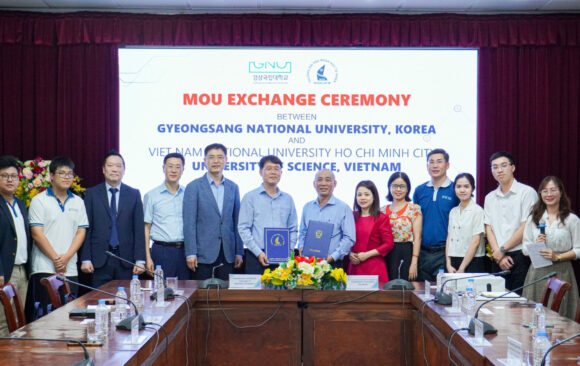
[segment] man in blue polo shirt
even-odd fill
[[[449,165],[449,155],[444,149],[434,149],[427,155],[427,167],[431,180],[417,187],[413,195],[413,202],[420,205],[423,216],[422,243],[419,259],[419,280],[435,281],[438,269],[445,269],[445,247],[450,210],[460,203],[454,192],[453,183],[446,175]]]

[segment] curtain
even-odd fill
[[[263,14],[219,15],[155,15],[81,12],[60,14],[52,13],[0,12],[0,153],[10,153],[26,159],[39,155],[48,158],[58,154],[72,156],[86,187],[102,181],[101,160],[111,148],[118,148],[118,109],[117,48],[122,45],[197,46],[406,47],[460,47],[479,48],[477,200],[482,205],[485,194],[497,186],[490,172],[489,155],[498,150],[509,150],[516,158],[516,178],[536,188],[544,175],[555,174],[563,178],[576,211],[580,200],[580,176],[578,164],[580,134],[578,106],[580,98],[580,15],[553,14],[549,15],[458,15],[452,14],[420,15],[364,14],[325,15],[267,15]]]

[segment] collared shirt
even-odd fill
[[[485,253],[485,249],[483,235],[480,234],[484,233],[484,212],[482,207],[476,204],[474,200],[470,200],[469,204],[462,210],[460,206],[453,208],[449,214],[448,237],[447,252],[448,256],[457,257],[464,257],[470,245],[474,235],[481,235],[480,236],[480,244],[475,253],[475,257],[482,257]]]
[[[17,249],[15,259],[15,265],[25,264],[28,260],[27,241],[26,227],[25,226],[24,218],[16,201],[14,201],[13,207],[9,202],[5,200],[7,206],[12,216],[12,218],[16,232],[17,238]]]
[[[537,194],[534,189],[526,185],[519,183],[515,178],[509,190],[505,195],[501,190],[501,186],[486,195],[484,205],[484,224],[490,225],[497,240],[499,246],[503,245],[516,232],[523,222],[525,222],[530,213],[531,208],[537,199]],[[508,251],[514,251],[523,249],[521,243],[517,243],[519,244],[512,248]]]
[[[43,227],[43,233],[56,253],[61,254],[65,253],[70,247],[79,228],[88,228],[88,221],[85,206],[83,200],[69,191],[64,203],[61,203],[54,194],[50,186],[47,190],[37,195],[32,199],[29,211],[29,216],[30,226],[39,226]],[[31,254],[32,274],[39,273],[55,273],[54,262],[44,254],[37,245],[34,245]],[[77,276],[77,254],[75,253],[67,264],[65,276]]]
[[[109,204],[109,208],[111,204],[112,194],[110,191],[110,188],[117,188],[118,190],[116,193],[116,212],[118,212],[118,208],[121,191],[121,184],[117,185],[119,186],[114,187],[105,182],[106,190]]]
[[[340,260],[349,253],[356,240],[356,231],[353,213],[351,208],[344,202],[332,196],[328,202],[321,208],[317,199],[306,203],[303,209],[299,237],[299,249],[303,248],[308,226],[311,220],[331,223],[334,225],[329,248],[329,254],[335,260]]]
[[[206,173],[206,177],[208,181],[220,213],[220,216],[222,213],[224,196],[225,192],[225,177],[222,176],[222,178],[221,182],[217,185],[216,185],[214,180],[210,177],[210,175]]]
[[[266,191],[262,184],[261,186],[247,193],[242,200],[240,208],[238,223],[238,230],[245,247],[249,249],[255,256],[259,256],[264,250],[264,228],[288,228],[290,231],[289,242],[290,248],[294,248],[296,244],[298,227],[296,210],[292,197],[288,194],[279,190],[273,198]]]
[[[182,211],[183,207],[184,187],[180,186],[175,194],[170,192],[164,183],[150,191],[144,196],[144,222],[151,224],[150,238],[154,240],[168,242],[178,242],[184,240],[183,229],[183,220]]]
[[[413,202],[419,205],[423,214],[423,225],[421,245],[427,247],[445,245],[447,237],[447,231],[449,219],[449,213],[451,209],[459,204],[459,200],[455,194],[452,181],[446,178],[445,182],[439,187],[434,187],[431,181],[425,183],[417,187],[413,195]]]
[[[573,213],[569,214],[564,223],[558,218],[549,224],[547,211],[545,211],[542,218],[546,223],[545,234],[546,232],[546,244],[547,248],[552,250],[558,254],[573,250],[576,255],[576,259],[580,258],[580,219]],[[532,221],[532,217],[528,215],[524,231],[523,242],[523,246],[522,250],[525,255],[529,255],[527,250],[526,245],[536,242],[536,239],[540,233],[538,226]]]

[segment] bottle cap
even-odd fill
[[[103,299],[99,299],[98,302],[98,304],[105,304],[105,300]]]
[[[440,273],[444,273],[444,269],[440,268],[438,272]]]
[[[545,336],[543,337],[547,336],[547,332],[543,331],[539,331],[538,333],[537,331],[537,336],[540,337]]]
[[[534,306],[537,308],[541,308],[544,306],[542,305],[544,304],[538,303]]]
[[[134,275],[133,274],[132,279],[138,279],[138,275]]]
[[[124,287],[118,287],[118,291],[124,291]]]
[[[161,265],[155,265],[157,266],[154,268],[159,269],[161,268]]]

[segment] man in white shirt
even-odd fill
[[[32,321],[36,317],[46,314],[46,305],[50,302],[45,287],[40,284],[40,279],[56,273],[63,273],[66,277],[70,277],[74,280],[78,279],[77,264],[77,252],[83,243],[88,225],[87,217],[83,200],[74,194],[70,190],[74,177],[74,164],[69,157],[56,157],[50,162],[49,169],[52,186],[32,199],[30,207],[30,222],[32,237],[34,241],[31,256],[31,273],[26,304],[27,320]],[[77,293],[76,286],[71,286],[71,292]]]
[[[530,262],[529,258],[522,253],[522,242],[524,227],[531,208],[536,201],[537,195],[534,189],[517,181],[514,177],[515,165],[513,156],[507,152],[501,151],[493,154],[490,159],[492,174],[499,184],[497,189],[487,194],[484,205],[486,234],[492,251],[494,263],[493,267],[494,271],[511,269],[512,273],[506,277],[506,287],[511,290],[523,285]],[[521,290],[517,292],[521,294]]]

